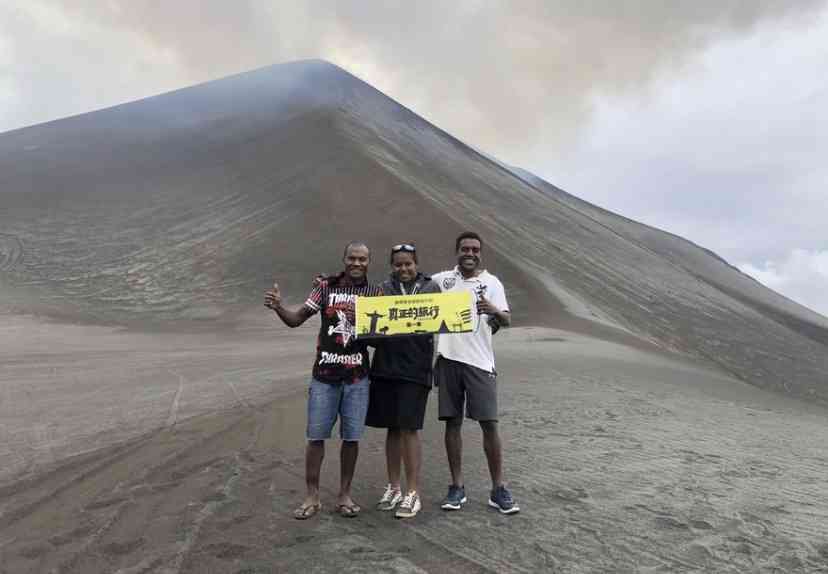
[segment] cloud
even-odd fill
[[[5,104],[0,111],[0,130],[12,128],[84,112],[146,96],[176,87],[184,75],[177,55],[172,48],[155,43],[152,38],[134,29],[110,26],[107,22],[74,15],[59,4],[34,0],[23,3],[5,4],[0,0],[0,46],[6,45],[6,53],[1,62],[0,80],[8,85]]]
[[[819,251],[802,249],[794,249],[783,259],[776,261],[766,261],[757,265],[748,262],[739,264],[738,268],[745,273],[753,277],[766,286],[828,317],[828,250]]]
[[[10,40],[0,35],[0,109],[8,109],[12,102],[16,97],[15,93],[16,89],[15,82],[15,78],[10,74],[2,72],[11,68],[12,62],[12,48]]]
[[[794,31],[772,22],[757,25],[751,33],[727,38],[704,50],[679,76],[666,70],[655,78],[647,94],[622,94],[595,96],[593,116],[577,140],[548,160],[540,175],[587,200],[627,216],[676,233],[713,250],[731,261],[783,260],[795,247],[816,250],[825,248],[824,211],[828,173],[822,150],[828,148],[828,132],[820,128],[828,123],[828,81],[819,72],[828,56],[828,10]]]
[[[32,0],[0,6],[0,35],[12,39],[17,56],[10,73],[21,90],[14,106],[0,116],[0,130],[115,103],[273,63],[320,56],[345,67],[464,140],[507,161],[518,163],[530,149],[560,146],[575,134],[590,113],[592,94],[633,91],[647,85],[660,70],[678,68],[721,37],[751,29],[759,22],[808,15],[824,0],[712,0],[680,3],[649,0],[602,2],[528,0],[519,4],[471,0],[449,3],[426,0],[419,2],[277,2],[246,0],[238,2],[185,0],[163,3],[138,0],[67,0],[61,1]]]

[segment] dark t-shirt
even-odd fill
[[[369,357],[365,343],[355,341],[355,305],[357,296],[374,296],[381,295],[380,288],[367,282],[359,285],[354,285],[345,277],[319,285],[313,289],[304,304],[313,313],[320,312],[321,323],[317,343],[317,354],[313,369],[313,377],[321,382],[334,383],[344,382],[352,383],[365,377],[369,370]]]
[[[430,387],[432,383],[433,334],[426,335],[413,335],[372,340],[375,348],[371,370],[372,385],[380,381],[403,381],[417,383]],[[409,295],[441,292],[439,286],[419,272],[413,285],[402,286],[399,281],[392,277],[380,285],[384,295]]]

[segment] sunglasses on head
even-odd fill
[[[402,243],[404,244],[398,244],[392,247],[391,252],[392,254],[400,252],[406,252],[413,253],[417,251],[414,245],[410,244]]]

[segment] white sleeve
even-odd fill
[[[431,275],[432,281],[438,285],[440,292],[444,292],[443,280],[449,272],[445,271]]]
[[[495,277],[492,283],[492,288],[489,294],[491,303],[500,310],[508,312],[510,311],[506,296],[504,287],[500,280]]]

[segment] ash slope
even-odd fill
[[[313,330],[266,329],[217,343],[212,334],[138,334],[107,329],[49,324],[23,330],[0,346],[0,363],[10,357],[14,368],[0,372],[13,391],[0,406],[6,428],[18,421],[36,431],[14,433],[28,443],[11,446],[35,458],[22,479],[0,486],[0,572],[28,573],[247,572],[527,572],[814,573],[828,570],[828,544],[823,533],[828,506],[826,410],[765,392],[708,369],[569,332],[543,328],[516,328],[497,335],[507,476],[523,512],[514,518],[501,516],[486,505],[489,483],[480,431],[466,428],[464,458],[468,503],[460,513],[446,513],[439,508],[448,475],[436,401],[431,399],[423,433],[422,510],[414,521],[400,521],[370,504],[386,485],[383,431],[368,431],[362,444],[353,494],[364,510],[355,521],[337,516],[333,507],[339,484],[337,456],[328,457],[322,472],[322,514],[300,524],[290,514],[302,496],[306,369],[312,356]],[[50,339],[49,351],[33,360],[15,361],[15,352],[37,338]],[[58,366],[65,381],[77,373],[80,385],[56,385],[52,366]],[[0,447],[0,476],[11,458]],[[128,365],[112,368],[125,352]],[[148,431],[139,437],[124,424]],[[118,369],[129,368],[128,376],[112,376]]]
[[[546,185],[493,162],[339,68],[323,62],[313,61],[275,66],[97,112],[0,135],[0,288],[5,311],[45,313],[77,320],[158,327],[202,322],[210,328],[260,305],[260,294],[275,274],[296,301],[305,293],[310,274],[337,266],[341,244],[355,236],[380,247],[405,239],[418,242],[429,269],[450,265],[452,240],[460,228],[477,228],[487,240],[488,266],[505,279],[518,323],[610,325],[666,349],[697,357],[756,385],[828,401],[828,321],[756,284],[716,257],[669,234],[653,230],[544,189]]]

